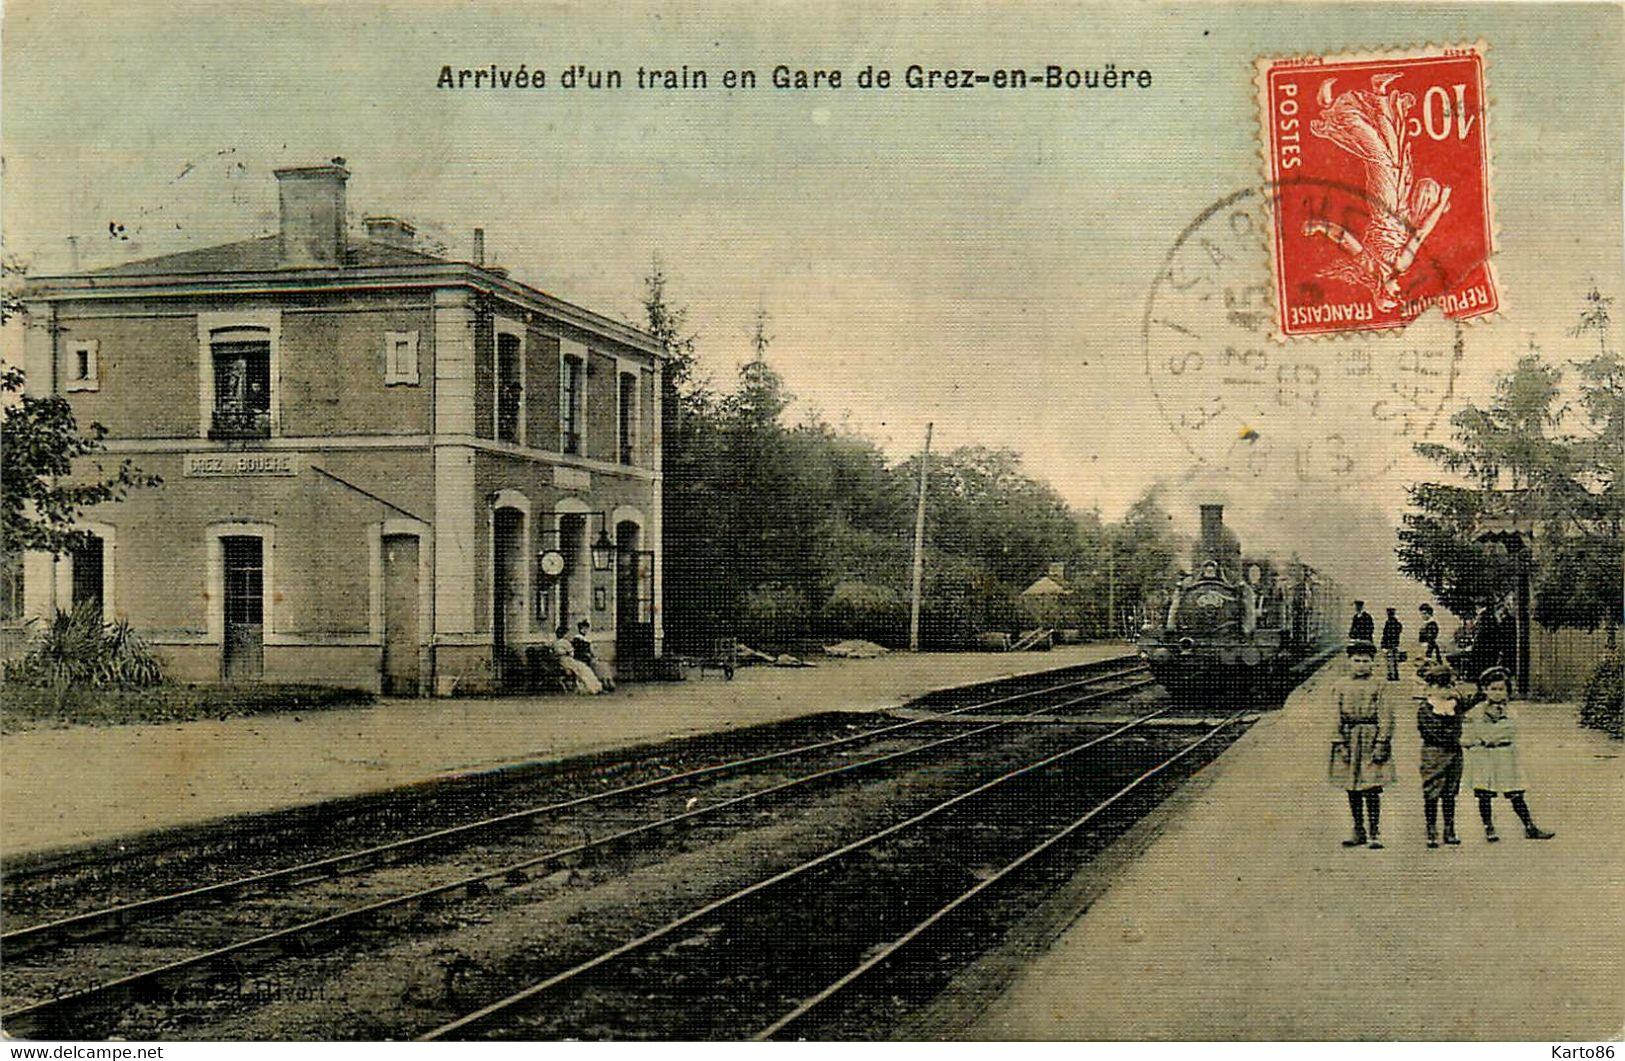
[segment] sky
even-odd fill
[[[1480,40],[1488,44],[1489,132],[1502,314],[1462,331],[1460,359],[1415,427],[1440,439],[1463,400],[1479,400],[1532,341],[1558,361],[1584,353],[1566,333],[1590,284],[1621,295],[1622,17],[1618,6],[1087,5],[937,2],[885,6],[768,0],[674,6],[492,3],[279,3],[247,10],[223,4],[20,0],[6,5],[3,27],[4,244],[40,272],[66,269],[71,234],[85,268],[271,232],[275,222],[273,167],[347,159],[351,213],[405,216],[454,257],[467,257],[474,226],[486,229],[488,257],[537,287],[613,317],[636,320],[642,278],[658,254],[698,336],[702,370],[726,386],[745,357],[756,310],[769,312],[770,360],[805,409],[868,434],[899,459],[919,446],[930,421],[936,447],[1009,446],[1072,504],[1115,518],[1150,485],[1163,484],[1181,530],[1193,529],[1198,500],[1224,500],[1244,541],[1299,554],[1372,589],[1367,598],[1419,594],[1393,573],[1392,538],[1407,483],[1428,472],[1402,436],[1364,413],[1408,355],[1452,351],[1457,332],[1434,314],[1397,335],[1272,349],[1270,354],[1335,375],[1348,356],[1371,356],[1376,377],[1327,384],[1323,405],[1272,411],[1253,443],[1197,443],[1187,418],[1201,402],[1167,366],[1180,352],[1146,330],[1158,274],[1208,208],[1261,182],[1255,58]],[[902,84],[906,67],[1040,69],[1150,70],[1151,86],[1111,90],[911,90]],[[562,89],[558,73],[574,63],[597,69],[705,69],[707,91]],[[547,71],[542,90],[438,89],[440,70],[490,67]],[[843,71],[840,90],[773,89],[769,75],[777,66]],[[1328,434],[1342,438],[1359,470],[1347,483],[1318,468]],[[891,89],[858,89],[853,79],[866,65],[892,72]],[[722,90],[726,69],[755,70],[755,90]],[[1237,264],[1267,281],[1267,258]]]

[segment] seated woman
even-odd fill
[[[572,643],[566,638],[559,638],[554,644],[554,649],[558,656],[561,665],[572,677],[575,693],[582,695],[597,695],[604,691],[603,685],[587,664],[575,658]]]
[[[598,678],[606,691],[614,691],[615,683],[610,668],[596,657],[590,637],[591,631],[590,619],[584,618],[577,623],[577,633],[570,639],[576,659],[586,664]]]

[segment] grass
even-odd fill
[[[375,696],[367,691],[309,684],[198,685],[162,684],[141,688],[93,687],[74,685],[45,689],[9,681],[0,687],[0,733],[14,733],[43,726],[157,724],[340,708],[373,703]]]

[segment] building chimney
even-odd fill
[[[473,263],[482,267],[485,263],[485,233],[483,228],[475,227],[473,234]]]
[[[274,171],[279,191],[279,249],[281,262],[294,265],[343,264],[346,248],[346,184],[349,174],[340,158],[330,163],[316,166],[280,168]]]
[[[1065,584],[1066,565],[1064,561],[1051,562],[1048,566],[1048,577],[1060,584]]]
[[[1222,529],[1223,525],[1223,504],[1202,504],[1200,508],[1200,548],[1204,557],[1218,559],[1223,555]]]
[[[410,249],[414,246],[416,230],[412,224],[402,219],[384,216],[366,217],[363,223],[369,240],[384,243],[388,245]]]

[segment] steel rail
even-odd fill
[[[737,890],[678,917],[623,944],[418,1036],[415,1041],[436,1041],[484,1023],[608,963],[641,950],[690,925],[739,902],[935,818],[942,813],[1009,782],[1028,775],[1115,738],[1173,709],[1165,707],[1137,718],[1082,743],[1010,771],[941,802],[924,811]]]
[[[1101,813],[1154,777],[1199,748],[1246,714],[1245,710],[1237,711],[1160,763],[1136,777],[1109,797],[1069,824],[945,904],[923,920],[873,953],[861,963],[755,1035],[752,1041],[762,1041],[770,1039],[890,959],[915,940],[981,894],[997,885],[1029,863],[1072,835]]]
[[[1144,670],[1144,664],[1082,677],[1025,693],[1013,694],[856,734],[711,765],[602,792],[518,810],[300,864],[65,917],[0,934],[0,953],[13,959],[54,944],[58,946],[118,930],[139,919],[147,919],[177,910],[295,885],[361,871],[385,861],[448,841],[519,825],[534,818],[594,803],[714,776],[765,763],[872,739],[948,717],[1122,677]]]
[[[628,828],[604,836],[403,895],[385,899],[267,933],[0,1015],[0,1021],[12,1035],[54,1030],[52,1025],[74,1010],[105,1008],[150,989],[187,983],[194,974],[228,958],[240,962],[257,951],[278,954],[307,951],[312,945],[333,937],[341,927],[352,927],[381,914],[406,911],[459,890],[475,896],[477,888],[496,878],[513,878],[545,865],[644,834],[689,822],[777,793],[962,741],[1007,726],[1019,724],[1042,712],[1114,696],[1153,684],[1148,678],[1131,685],[1089,693],[1031,713],[981,725],[927,743],[794,778],[711,805]],[[1114,734],[1172,710],[1164,707],[1115,730]]]

